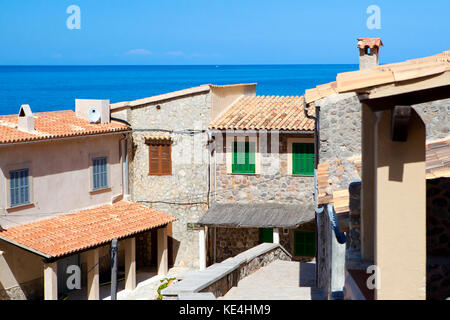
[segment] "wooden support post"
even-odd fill
[[[157,230],[157,257],[158,257],[157,261],[158,275],[167,275],[168,269],[168,250],[167,231],[167,227],[163,227],[158,229]]]
[[[136,252],[135,237],[129,238],[124,241],[125,243],[124,248],[125,246],[125,290],[134,290],[136,287]]]
[[[97,248],[87,251],[87,296],[88,300],[99,300],[99,264],[98,266],[99,258],[99,250],[100,249]]]
[[[58,299],[57,284],[57,262],[54,262],[50,263],[45,263],[44,266],[44,300],[56,300]]]

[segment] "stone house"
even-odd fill
[[[195,269],[199,267],[199,229],[197,223],[208,207],[211,201],[210,192],[210,166],[208,146],[209,136],[207,130],[211,118],[242,96],[256,95],[256,84],[213,85],[204,85],[132,101],[119,102],[111,105],[111,112],[114,118],[119,118],[128,122],[133,129],[130,146],[130,164],[129,169],[130,193],[133,200],[174,216],[178,219],[177,223],[169,226],[169,265],[186,267]],[[157,257],[145,256],[145,252],[153,252],[147,249],[155,246],[155,242],[150,233],[137,239],[137,243],[141,245],[142,251],[137,253],[149,265],[154,264]]]
[[[429,57],[377,67],[380,40],[363,38],[358,40],[360,55],[360,71],[338,74],[335,82],[321,85],[304,93],[309,108],[315,108],[320,121],[316,131],[320,141],[316,191],[318,198],[316,208],[319,233],[318,254],[318,283],[330,293],[343,289],[345,283],[346,297],[362,299],[413,298],[425,298],[425,286],[427,298],[444,298],[450,295],[448,275],[449,261],[448,251],[450,234],[448,213],[445,209],[448,199],[444,190],[448,188],[449,110],[450,101],[446,95],[438,92],[438,88],[448,87],[448,52]],[[373,182],[374,161],[378,161],[381,171],[381,159],[386,162],[399,160],[399,155],[388,148],[392,142],[401,151],[405,142],[393,139],[396,127],[411,128],[411,114],[420,119],[426,131],[423,149],[416,151],[426,153],[425,169],[414,172],[420,177],[426,173],[427,196],[419,193],[415,202],[412,194],[421,190],[408,189],[416,182],[402,183],[405,189],[397,189],[390,185],[391,181],[404,181],[406,171],[391,172],[387,181],[377,180],[380,184],[392,189],[394,199],[381,201],[381,195],[374,196],[374,189],[366,189],[364,197],[360,189],[365,189],[364,180],[369,187]],[[423,217],[426,222],[426,226],[418,220],[406,218],[400,228],[396,219],[390,218],[385,221],[390,227],[383,226],[387,236],[391,227],[397,229],[391,235],[405,251],[393,250],[392,242],[385,242],[383,252],[375,250],[374,233],[381,237],[381,225],[374,225],[375,201],[387,212],[393,210],[397,202],[406,206],[399,211],[411,210],[408,215],[426,204],[426,220],[423,211],[417,212],[417,217]],[[363,284],[367,278],[365,271],[371,264],[380,267],[386,291],[368,290]],[[383,121],[390,121],[392,140],[378,138],[379,154],[373,160],[374,132],[384,126]],[[395,269],[403,270],[407,261],[417,266],[420,274],[395,275]],[[411,234],[406,226],[410,222],[418,232],[416,238],[408,244]],[[408,255],[413,242],[425,250]],[[409,195],[410,204],[401,203],[399,192]],[[342,232],[346,232],[347,240],[345,244],[336,242]],[[395,293],[386,284],[386,280],[401,289]],[[400,112],[401,107],[391,107],[404,103],[408,107],[404,107],[405,113]],[[334,214],[337,221],[329,221],[328,216]],[[374,56],[366,57],[368,46]],[[425,91],[435,86],[435,94]],[[411,259],[422,259],[419,265],[414,263]],[[328,230],[333,230],[334,236],[330,238]],[[389,263],[397,268],[388,267],[382,263]],[[381,90],[388,92],[385,99]],[[392,217],[398,216],[398,212],[392,212]],[[426,278],[426,284],[418,280]],[[402,122],[395,117],[407,119]],[[383,111],[382,102],[388,111]],[[392,114],[385,120],[387,112]],[[422,288],[418,293],[416,285]],[[384,255],[391,260],[383,260]],[[411,280],[410,287],[405,283]],[[413,202],[417,207],[411,208]]]
[[[110,242],[116,238],[119,243],[118,260],[119,272],[125,275],[126,289],[133,289],[136,284],[136,268],[140,268],[135,259],[135,237],[150,230],[157,231],[161,248],[158,252],[160,274],[167,273],[166,226],[176,219],[165,214],[129,200],[126,175],[127,169],[126,142],[132,129],[125,124],[110,120],[109,100],[76,100],[75,112],[71,110],[51,112],[33,113],[28,105],[22,105],[18,115],[0,115],[0,299],[59,299],[71,290],[85,288],[89,299],[99,299],[99,283],[110,276]],[[66,284],[70,276],[74,276],[75,287],[70,287]]]
[[[263,242],[278,242],[290,252],[296,260],[311,260],[315,255],[315,227],[313,203],[313,187],[315,160],[314,120],[309,118],[305,111],[303,97],[257,96],[243,96],[212,120],[208,128],[212,137],[210,147],[212,168],[211,173],[212,204],[199,223],[206,228],[207,257],[204,265],[223,261]]]

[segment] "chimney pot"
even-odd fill
[[[379,49],[383,44],[380,38],[358,38],[357,46],[359,50],[359,70],[370,68],[375,66],[379,64]]]
[[[22,104],[18,116],[18,130],[26,132],[30,132],[34,131],[34,119],[30,106],[27,104]]]

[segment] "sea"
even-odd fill
[[[192,87],[204,84],[214,84],[218,85],[257,82],[257,95],[299,96],[304,94],[305,90],[327,82],[335,81],[337,73],[357,70],[359,65],[345,64],[300,64],[294,65],[159,65],[73,66],[0,66],[0,114],[16,114],[22,104],[29,104],[33,112],[38,112],[60,110],[74,110],[75,99],[109,99],[111,103],[138,99]]]

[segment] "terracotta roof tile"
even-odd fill
[[[135,202],[120,201],[111,205],[105,205],[98,207],[34,222],[9,228],[0,232],[0,238],[23,247],[32,249],[45,257],[58,257],[76,252],[107,243],[115,238],[120,239],[128,237],[134,234],[165,225],[178,219]]]
[[[286,97],[282,96],[244,96],[239,99],[217,118],[210,123],[209,128],[214,129],[225,130],[229,129],[234,130],[291,130],[314,131],[314,121],[305,117],[304,112],[304,101],[303,97],[293,96]],[[315,110],[310,110],[312,116]]]
[[[381,38],[368,38],[364,37],[366,38],[358,38],[357,41],[358,39],[357,47],[361,49],[369,48],[371,49],[375,47],[379,47],[383,46],[383,44],[381,40]]]
[[[126,125],[121,123],[96,124],[80,118],[76,117],[75,112],[70,110],[58,111],[33,113],[35,130],[31,132],[20,131],[17,127],[18,121],[18,115],[0,115],[0,144],[4,144],[20,142],[42,140],[67,137],[91,135],[130,130],[132,129]]]

